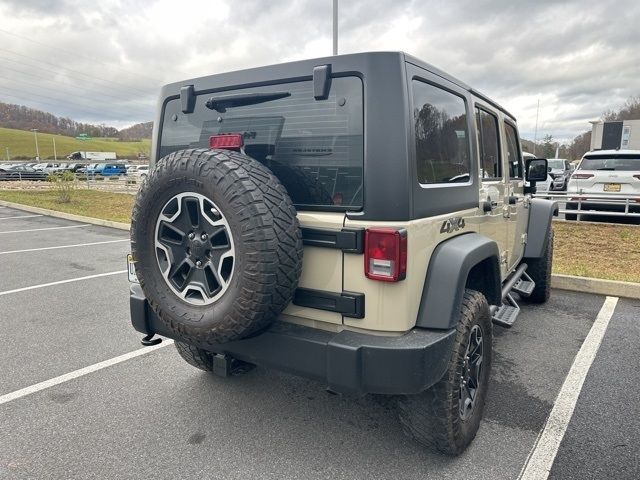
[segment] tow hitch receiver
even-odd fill
[[[223,377],[228,377],[245,373],[255,368],[256,365],[236,359],[228,355],[222,354],[215,354],[213,357],[213,373],[218,376]]]

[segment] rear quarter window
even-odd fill
[[[435,184],[469,182],[470,178],[470,150],[467,120],[466,103],[463,98],[438,87],[419,80],[413,80],[413,116],[418,183],[425,184]]]

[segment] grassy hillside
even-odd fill
[[[150,148],[150,140],[146,139],[138,142],[121,142],[116,139],[104,138],[96,138],[86,141],[81,141],[71,137],[42,133],[38,132],[38,143],[41,159],[53,157],[53,140],[54,136],[58,158],[65,157],[74,151],[114,151],[119,158],[133,158],[142,153],[148,156]],[[35,141],[33,132],[13,129],[0,128],[0,158],[6,161],[6,148],[9,148],[10,157],[23,156],[34,158],[36,154],[35,147]]]

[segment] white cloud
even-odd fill
[[[234,2],[230,0],[103,0],[99,3],[77,0],[0,0],[0,100],[24,104],[84,121],[103,122],[119,126],[153,118],[159,85],[179,79],[297,59],[331,54],[331,1],[293,0]],[[566,140],[589,128],[588,121],[600,116],[603,111],[622,105],[627,97],[640,94],[640,3],[635,0],[540,1],[506,0],[463,0],[456,2],[440,0],[344,0],[340,2],[340,53],[373,50],[404,50],[448,72],[492,97],[517,116],[523,136],[533,138],[537,101],[540,100],[539,138],[548,133]]]

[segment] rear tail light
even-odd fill
[[[224,134],[214,135],[209,138],[209,144],[210,148],[215,149],[239,149],[243,147],[243,135],[241,134],[231,133],[233,134]]]
[[[375,280],[394,282],[402,280],[406,277],[407,257],[407,234],[406,230],[399,230],[388,228],[372,228],[365,231],[365,274],[367,278]]]
[[[571,175],[572,180],[573,179],[588,179],[594,177],[594,174],[579,173],[575,173]]]

